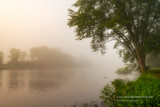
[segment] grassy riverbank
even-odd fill
[[[116,105],[118,107],[160,107],[160,69],[158,68],[154,69],[152,69],[147,71],[143,74],[141,74],[141,75],[137,80],[133,81],[126,82],[126,81],[119,79],[114,80],[112,83],[112,85],[108,85],[108,84],[103,88],[101,96],[100,96],[103,101],[107,104],[108,104],[112,107],[114,105]]]
[[[126,67],[122,67],[124,68],[118,68],[116,72],[116,73],[121,74],[127,74],[131,73],[131,70]]]

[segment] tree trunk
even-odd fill
[[[146,67],[145,62],[145,55],[143,54],[137,54],[137,60],[140,70],[141,73],[144,73],[145,67]]]
[[[140,72],[143,73],[144,73],[145,67],[146,69],[145,60],[146,58],[144,50],[141,49],[139,45],[138,47],[136,43],[133,43],[135,47],[136,55],[136,59],[138,63],[139,69],[140,67]]]

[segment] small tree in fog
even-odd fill
[[[4,55],[2,51],[0,51],[0,65],[4,64],[3,63],[3,61]]]
[[[10,53],[9,57],[10,59],[9,64],[18,64],[19,62],[20,54],[20,50],[18,49],[12,48],[11,50],[10,48]]]
[[[28,54],[24,51],[23,51],[21,52],[20,53],[20,58],[19,59],[21,63],[25,63],[27,55]]]
[[[22,63],[20,64],[24,63],[26,58],[27,54],[26,52],[22,52],[22,51],[18,49],[12,48],[11,50],[10,48],[10,53],[9,57],[10,59],[8,63],[14,65],[19,64]]]

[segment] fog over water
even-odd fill
[[[123,67],[124,65],[121,58],[120,59],[118,55],[117,50],[113,49],[114,42],[107,43],[107,49],[106,54],[103,55],[99,52],[93,52],[90,47],[90,39],[86,39],[81,41],[74,40],[76,39],[74,29],[67,26],[68,18],[68,10],[71,6],[76,0],[0,0],[0,51],[4,51],[4,60],[7,62],[10,48],[14,48],[29,52],[29,49],[33,47],[46,46],[50,48],[54,47],[59,49],[66,53],[79,59],[86,57],[86,59],[90,61],[93,64],[91,68],[83,69],[78,68],[72,69],[48,69],[38,70],[34,69],[30,70],[29,69],[21,70],[0,70],[0,107],[15,107],[62,107],[66,104],[70,104],[80,102],[88,101],[94,99],[98,99],[99,94],[101,89],[108,83],[116,78],[128,78],[135,79],[137,75],[120,76],[114,72],[120,67]]]
[[[110,83],[110,81],[112,81],[116,78],[120,78],[124,79],[129,78],[130,80],[134,80],[138,75],[138,74],[123,75],[119,75],[115,73],[110,71],[106,72],[108,70],[96,69],[62,69],[54,69],[50,70],[44,69],[46,70],[1,70],[0,73],[0,106],[3,107],[16,107],[72,107],[73,104],[82,104],[86,102],[97,101],[99,100],[100,90],[104,87],[106,83]]]

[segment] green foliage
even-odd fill
[[[103,90],[101,92],[102,95],[100,97],[103,101],[105,103],[111,105],[115,104],[115,99],[114,101],[115,95],[114,88],[108,84],[103,88]]]
[[[125,67],[123,68],[119,68],[118,67],[117,72],[126,72],[127,70]]]
[[[119,68],[117,69],[117,73],[131,73],[131,69],[130,69],[127,67],[122,67],[124,68]]]
[[[152,55],[148,55],[146,59],[146,64],[152,67],[160,67],[160,54],[150,54]]]
[[[108,84],[106,89],[106,87],[103,88],[102,93],[100,98],[106,103],[115,101],[114,97],[111,97],[114,99],[110,100],[107,100],[108,93],[111,93],[117,96],[117,101],[116,103],[118,107],[138,107],[144,107],[150,105],[148,106],[155,107],[159,107],[160,105],[160,79],[151,74],[143,74],[145,75],[141,75],[137,80],[132,82],[127,82],[125,85],[124,82],[121,80],[116,80],[112,82],[112,84],[116,90],[117,91],[113,91],[109,92],[110,90],[111,89],[107,87],[113,87],[109,85]],[[110,103],[110,105],[116,104],[114,103]],[[124,100],[128,100],[129,101],[124,101]],[[135,101],[136,100],[138,101]]]
[[[77,1],[73,6],[77,8],[76,12],[75,10],[69,9],[69,14],[70,18],[68,24],[71,27],[75,27],[75,32],[78,34],[76,35],[78,40],[81,40],[85,38],[90,38],[92,39],[91,44],[91,48],[95,51],[100,51],[104,54],[106,49],[105,45],[107,41],[108,42],[112,40],[116,41],[115,48],[117,48],[121,57],[123,58],[125,63],[128,62],[136,64],[135,66],[139,65],[142,71],[145,67],[145,59],[148,53],[149,54],[154,52],[156,53],[160,52],[160,2],[157,1],[159,0],[77,0]]]
[[[114,79],[116,80],[112,81],[112,85],[116,88],[114,89],[118,89],[119,87],[123,87],[125,82],[123,80],[119,79]]]

